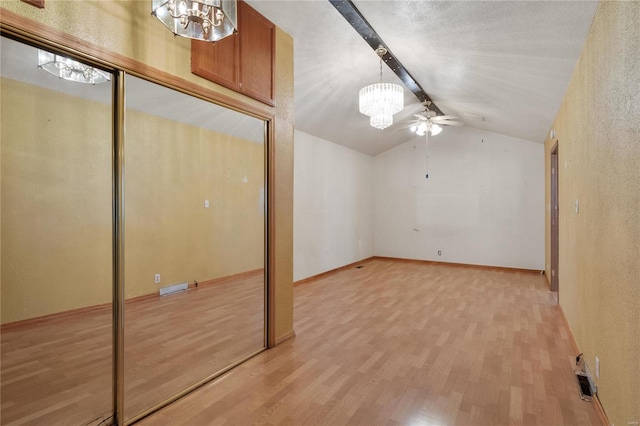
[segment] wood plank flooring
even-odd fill
[[[264,344],[263,273],[259,271],[232,280],[167,296],[125,302],[125,418],[130,418],[211,374],[260,349]],[[96,424],[112,414],[112,330],[111,307],[105,306],[100,309],[52,318],[45,321],[11,327],[1,330],[1,351],[0,388],[1,394],[0,425],[77,425]]]
[[[76,315],[54,317],[42,322],[20,325],[2,330],[0,350],[1,354],[0,385],[1,394],[0,421],[1,425],[43,425],[84,424],[94,419],[110,417],[112,409],[111,389],[112,347],[112,321],[110,305]]]
[[[374,259],[363,263],[364,267],[350,269],[295,287],[295,337],[253,358],[214,381],[141,421],[140,425],[300,425],[313,424],[336,425],[407,425],[430,424],[484,425],[597,425],[600,421],[592,403],[581,401],[573,370],[575,356],[559,310],[543,276],[535,274]]]

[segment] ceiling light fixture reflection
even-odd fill
[[[108,72],[92,67],[72,59],[43,50],[38,49],[38,67],[60,78],[71,81],[96,85],[103,82],[110,81],[111,77]]]
[[[176,35],[199,40],[214,42],[233,34],[237,28],[237,0],[152,0],[152,14]]]
[[[359,111],[364,114],[370,117],[370,125],[375,128],[379,129],[383,129],[393,124],[393,115],[401,111],[404,106],[404,93],[402,87],[396,84],[386,83],[382,83],[382,58],[388,51],[383,47],[379,47],[376,52],[380,58],[380,83],[369,85],[360,90],[359,95]]]

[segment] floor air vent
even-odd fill
[[[359,269],[365,267],[363,265],[360,265],[356,266],[356,269]]]
[[[176,284],[164,287],[159,289],[159,293],[161,297],[162,296],[179,292],[183,291],[188,289],[188,284],[189,283],[185,282],[184,283]]]

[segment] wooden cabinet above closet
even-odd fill
[[[275,71],[275,25],[243,1],[238,1],[238,32],[214,43],[192,40],[191,45],[191,69],[192,73],[272,106],[275,105],[274,91]]]

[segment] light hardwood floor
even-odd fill
[[[187,387],[262,348],[264,343],[264,301],[263,273],[258,271],[223,282],[168,296],[129,301],[125,302],[125,418],[129,419]],[[2,329],[0,382],[1,388],[0,425],[79,425],[96,424],[112,414],[112,330],[111,305],[89,311],[73,313]]]
[[[253,358],[216,380],[141,421],[140,425],[243,425],[258,424],[283,425],[324,424],[328,425],[427,424],[490,425],[524,424],[533,425],[592,425],[601,424],[593,405],[581,400],[573,371],[575,354],[553,293],[549,292],[545,278],[537,274],[375,259],[363,262],[364,268],[344,270],[295,287],[295,337]]]

